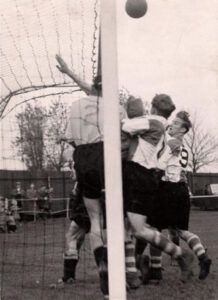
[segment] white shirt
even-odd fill
[[[165,174],[162,179],[163,181],[178,182],[185,181],[184,171],[188,164],[188,151],[183,147],[182,140],[167,136],[167,143],[163,153],[158,161],[159,163],[159,168],[163,170],[165,170]]]
[[[131,160],[149,169],[158,167],[158,156],[163,147],[164,138],[167,121],[164,117],[155,115],[144,115],[144,116],[132,119],[124,119],[123,122],[122,130],[131,134],[132,135],[137,135],[138,139],[136,148],[135,152],[132,156]]]
[[[68,125],[66,131],[65,136],[68,142],[73,142],[77,145],[92,143],[97,143],[95,142],[103,141],[103,101],[102,97],[94,96],[89,96],[82,98],[77,101],[73,102],[71,108]],[[126,113],[123,107],[120,105],[120,119],[126,118]]]
[[[90,143],[95,143],[103,140],[103,102],[101,97],[93,96],[87,96],[89,97],[80,98],[79,100],[72,103],[68,124],[65,135],[68,141],[73,141],[77,145],[85,144]]]

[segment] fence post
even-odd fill
[[[69,206],[70,200],[71,199],[67,198],[66,209],[66,218],[69,219]]]
[[[65,187],[66,183],[65,176],[65,172],[62,173],[63,185],[63,198],[67,197],[66,196],[66,185]]]
[[[34,200],[34,222],[36,222],[36,200]]]

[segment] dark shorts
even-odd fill
[[[74,152],[74,161],[75,165],[74,165],[76,172],[78,182],[80,186],[83,191],[83,195],[88,198],[93,199],[100,198],[102,189],[104,189],[104,167],[103,146],[103,142],[98,143],[82,145],[77,146]]]
[[[190,209],[190,200],[188,188],[185,183],[178,183],[166,182],[162,181],[159,185],[159,190],[155,209],[156,213],[150,220],[150,224],[156,227],[163,229],[170,227],[176,228],[184,230],[188,230]]]
[[[78,210],[73,212],[70,219],[74,221],[80,228],[84,229],[85,233],[89,233],[91,228],[90,218],[89,217],[86,211],[87,210],[82,209],[78,209]]]
[[[130,212],[142,215],[149,217],[154,213],[154,205],[156,198],[157,194],[158,182],[158,175],[155,169],[148,169],[134,162],[127,162],[125,168],[125,177],[124,186],[125,194],[124,198],[125,206],[128,212]]]

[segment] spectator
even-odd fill
[[[21,200],[25,199],[25,192],[23,188],[22,190],[21,183],[22,182],[17,181],[15,185],[15,189],[13,189],[11,197],[14,201],[13,200],[15,206],[17,206],[17,210],[22,210],[23,208],[23,201]],[[20,221],[23,220],[23,213],[21,212],[17,213],[17,217]]]
[[[7,224],[7,229],[8,233],[16,232],[17,228],[16,222],[20,220],[20,215],[19,217],[18,211],[17,200],[13,199],[6,199],[7,201],[7,210],[6,212],[7,216],[6,220]]]
[[[26,195],[28,199],[33,200],[37,200],[37,191],[33,182],[32,184],[31,182],[30,187],[31,188],[27,189]]]
[[[33,213],[34,214],[36,210],[36,205],[38,197],[38,193],[34,183],[31,183],[29,188],[27,189],[26,193],[27,201],[24,201],[23,204],[23,210],[29,212]],[[28,212],[28,215],[25,216],[29,218],[31,217]]]
[[[37,205],[39,209],[42,213],[41,216],[42,216],[44,220],[50,212],[51,208],[51,206],[50,197],[53,190],[54,189],[49,187],[45,184],[44,184],[39,188],[38,192],[38,196]]]
[[[0,197],[0,233],[5,233],[6,231],[6,221],[7,223],[6,218],[6,200],[1,194]]]
[[[25,197],[25,192],[22,188],[21,186],[21,182],[17,181],[15,185],[15,189],[13,189],[12,194],[12,198],[17,200],[17,204],[19,209],[23,208],[22,207],[22,199],[26,198]]]
[[[17,229],[15,216],[17,211],[17,203],[15,199],[9,200],[0,195],[0,233],[3,233],[7,232],[9,233],[17,231],[15,230]]]

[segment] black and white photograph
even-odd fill
[[[0,0],[0,235],[0,300],[179,300],[218,300],[218,77],[218,0]]]

